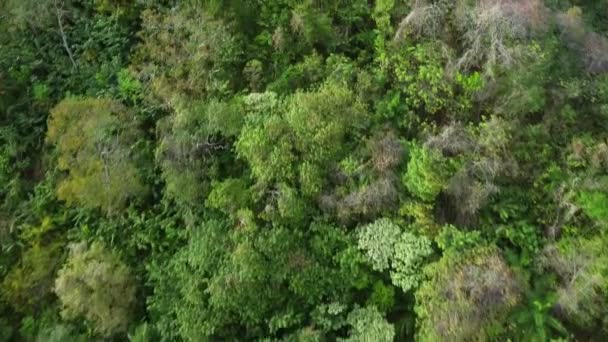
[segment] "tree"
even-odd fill
[[[608,213],[606,210],[608,203],[608,196],[605,191],[591,190],[584,190],[579,193],[576,199],[577,203],[590,218],[598,222],[602,225],[608,223]]]
[[[19,240],[23,245],[20,260],[12,264],[1,283],[0,292],[2,299],[11,304],[16,312],[31,315],[36,315],[41,312],[54,300],[53,291],[53,282],[57,271],[61,265],[63,254],[62,250],[65,244],[57,226],[50,217],[45,217],[39,224],[22,226]],[[2,246],[10,246],[9,241],[3,241]],[[9,255],[5,254],[5,258]]]
[[[578,53],[582,61],[586,71],[595,74],[600,74],[605,73],[608,69],[608,60],[606,57],[606,51],[608,51],[608,40],[602,35],[587,29],[583,17],[583,11],[581,7],[573,6],[565,12],[557,13],[556,20],[558,26],[562,31],[562,36],[568,46]]]
[[[206,206],[220,210],[229,215],[236,215],[239,210],[247,208],[250,201],[250,195],[249,190],[247,187],[247,183],[242,179],[235,179],[231,178],[217,183],[213,184],[213,188],[206,201]]]
[[[107,99],[67,98],[52,109],[48,124],[47,140],[57,147],[58,155],[57,159],[59,169],[67,171],[69,175],[58,185],[57,196],[70,204],[74,203],[91,208],[100,208],[109,213],[113,212],[124,207],[129,199],[141,196],[147,191],[142,182],[135,161],[137,157],[133,152],[138,133],[129,118],[129,111],[119,103]]]
[[[54,242],[47,245],[43,244],[39,241],[35,241],[28,249],[23,252],[19,264],[13,267],[3,280],[1,290],[2,298],[13,305],[18,312],[31,313],[38,311],[51,300],[51,298],[55,273],[60,265],[61,252],[62,242]]]
[[[389,268],[392,260],[395,254],[395,245],[399,240],[401,233],[401,228],[397,225],[393,223],[388,219],[384,218],[362,227],[359,233],[358,245],[360,249],[364,250],[367,257],[373,268],[378,271],[383,271]]]
[[[306,92],[299,92],[281,101],[274,93],[256,94],[250,95],[247,100],[252,111],[236,145],[239,156],[248,161],[253,174],[260,183],[267,184],[282,182],[292,184],[299,179],[302,193],[307,196],[318,195],[324,182],[324,177],[335,162],[343,157],[350,137],[356,135],[366,124],[365,107],[350,89],[341,84],[326,83],[317,90]]]
[[[393,341],[395,334],[395,330],[393,325],[387,322],[381,314],[375,307],[371,306],[372,307],[358,308],[353,310],[348,316],[347,321],[351,328],[349,332],[349,338],[339,340],[346,341],[358,342],[369,341],[388,342]]]
[[[126,332],[133,317],[134,307],[136,300],[136,285],[129,269],[115,254],[106,250],[101,243],[95,242],[88,246],[84,241],[70,246],[70,253],[66,263],[58,273],[55,283],[55,291],[62,305],[62,316],[67,319],[74,319],[81,316],[93,324],[95,331],[104,336],[108,336]]]
[[[139,33],[142,41],[136,53],[141,76],[152,77],[151,87],[156,95],[171,107],[181,101],[202,100],[227,93],[238,80],[238,74],[241,70],[243,48],[239,45],[239,41],[223,22],[212,17],[202,7],[183,4],[165,13],[152,10],[147,10],[142,13],[142,29]]]
[[[349,301],[351,288],[364,289],[367,285],[367,274],[363,271],[362,258],[354,248],[352,239],[341,228],[314,222],[307,233],[282,227],[266,228],[244,227],[231,230],[226,222],[216,221],[207,221],[196,230],[186,247],[177,253],[173,259],[151,272],[151,280],[155,290],[150,300],[150,310],[155,317],[159,317],[157,327],[162,336],[171,339],[180,338],[200,340],[207,338],[255,338],[263,336],[277,336],[308,324],[308,313],[322,301]],[[327,330],[328,335],[335,332]]]
[[[545,29],[544,22],[548,16],[548,10],[540,0],[510,0],[506,1],[488,0],[480,1],[474,4],[466,1],[458,1],[452,2],[440,0],[432,1],[415,1],[412,10],[401,22],[395,38],[399,40],[409,35],[416,37],[436,37],[446,28],[444,23],[448,21],[445,17],[450,17],[452,23],[462,32],[465,49],[463,54],[458,60],[457,64],[461,67],[468,68],[484,61],[490,66],[500,65],[507,66],[512,65],[518,53],[511,44],[512,40],[526,38]]]
[[[307,161],[323,165],[338,159],[340,151],[344,150],[342,145],[349,136],[354,136],[358,130],[366,126],[365,107],[351,90],[342,84],[326,83],[315,92],[298,92],[290,98],[287,107],[286,120],[293,131],[296,138],[295,142],[298,150],[304,154]]]
[[[84,342],[88,340],[85,335],[75,333],[69,326],[62,324],[57,324],[57,325],[46,327],[40,331],[36,337],[35,341],[38,342]]]
[[[433,253],[430,240],[423,236],[417,236],[408,232],[404,232],[394,247],[395,251],[393,257],[391,277],[393,284],[400,287],[405,292],[417,288],[423,279],[421,272],[424,265]]]
[[[296,32],[304,41],[307,45],[312,46],[315,44],[326,47],[331,46],[334,40],[336,35],[332,26],[331,20],[326,13],[314,7],[314,1],[306,1],[294,8],[290,23],[292,31]]]
[[[247,161],[255,178],[262,183],[269,183],[275,181],[285,181],[292,180],[294,176],[293,166],[295,158],[291,141],[289,127],[280,114],[284,103],[275,93],[269,92],[261,94],[251,94],[244,100],[250,113],[247,117],[247,121],[236,143],[236,150],[239,156]]]
[[[62,0],[22,1],[16,1],[10,0],[6,2],[6,10],[10,15],[10,21],[18,26],[27,27],[34,35],[40,30],[46,30],[50,27],[57,27],[54,29],[61,39],[62,43],[62,47],[66,52],[73,67],[76,67],[73,51],[68,41],[65,29],[64,18],[68,10],[65,9],[66,5],[66,1]]]
[[[417,236],[409,232],[405,231],[388,219],[384,218],[376,221],[363,227],[359,232],[358,247],[364,251],[373,268],[378,271],[384,271],[389,269],[392,281],[394,285],[399,287],[405,292],[417,288],[421,280],[423,279],[421,275],[424,264],[433,253],[430,240],[423,236]]]
[[[191,208],[202,201],[209,192],[210,184],[210,179],[219,177],[219,171],[223,165],[231,162],[226,153],[230,143],[240,132],[242,124],[242,105],[239,98],[229,102],[211,101],[192,101],[174,105],[174,113],[158,122],[158,130],[160,134],[160,140],[156,150],[156,160],[162,171],[163,178],[166,183],[166,194],[178,202]]]
[[[439,151],[444,157],[453,159],[459,165],[449,182],[444,192],[450,196],[453,207],[457,209],[458,222],[469,223],[478,212],[499,190],[495,180],[502,176],[512,176],[516,174],[517,164],[509,151],[509,147],[511,143],[513,128],[511,123],[498,117],[494,116],[480,123],[479,126],[466,129],[459,123],[454,123],[442,128],[439,134],[429,137],[425,143],[425,147]]]
[[[403,183],[412,194],[421,199],[428,202],[432,202],[438,194],[448,186],[448,181],[455,171],[456,167],[455,161],[449,160],[445,158],[438,152],[413,143],[409,150],[410,160],[407,166],[407,170],[402,179]]]
[[[578,238],[564,239],[553,245],[546,246],[539,259],[539,266],[543,269],[548,269],[558,275],[557,299],[554,308],[559,317],[590,331],[597,331],[598,336],[608,334],[608,330],[602,330],[601,324],[608,306],[607,294],[608,276],[608,265],[607,248],[604,237],[598,236],[590,239]]]
[[[388,75],[394,79],[394,84],[399,84],[407,111],[413,116],[418,116],[417,113],[424,113],[429,116],[437,115],[447,112],[461,110],[457,105],[454,86],[448,77],[444,66],[454,53],[449,46],[440,41],[432,41],[409,46],[399,44],[392,48],[388,61]]]
[[[429,265],[425,271],[426,280],[416,292],[416,312],[419,318],[418,322],[419,328],[418,337],[423,340],[449,340],[490,339],[504,333],[505,319],[511,310],[518,302],[524,289],[517,277],[493,247],[478,247],[459,254],[455,253],[447,254],[436,263]]]
[[[133,333],[128,335],[129,341],[134,342],[148,342],[159,339],[153,327],[149,323],[145,322],[138,326]]]
[[[486,71],[491,73],[495,66],[508,67],[518,62],[518,46],[509,44],[513,40],[526,38],[544,28],[547,10],[542,1],[537,0],[509,1],[486,0],[478,3],[474,9],[459,9],[456,16],[458,24],[466,30],[465,38],[467,49],[457,62],[458,68],[469,68],[484,62]],[[467,6],[467,2],[461,1],[460,6]]]

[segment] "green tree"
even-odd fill
[[[58,185],[57,196],[70,204],[74,203],[91,208],[100,208],[109,213],[122,208],[127,204],[129,199],[141,196],[146,192],[146,188],[142,182],[135,161],[138,156],[133,153],[138,133],[130,119],[129,111],[119,103],[107,99],[67,98],[52,109],[48,124],[47,140],[57,147],[58,155],[57,160],[59,169],[67,171],[69,175]]]
[[[247,122],[236,143],[236,150],[239,156],[247,161],[255,178],[262,183],[269,183],[273,181],[287,181],[293,179],[294,175],[293,165],[295,157],[291,140],[289,127],[281,115],[283,101],[279,99],[275,93],[269,92],[260,94],[252,94],[246,97],[245,102],[250,113],[247,117]]]
[[[291,97],[287,106],[286,120],[295,134],[295,142],[298,150],[303,153],[307,161],[323,165],[330,161],[339,160],[340,152],[344,150],[343,144],[347,142],[349,137],[355,137],[358,130],[364,128],[366,124],[366,111],[365,107],[352,91],[343,85],[332,83],[327,83],[314,92],[300,92]]]
[[[392,222],[388,219],[384,218],[362,227],[359,233],[358,245],[360,249],[364,250],[367,258],[374,269],[378,271],[383,271],[389,268],[392,260],[395,254],[395,245],[399,240],[402,231],[400,227]]]
[[[366,126],[365,107],[356,96],[344,85],[333,83],[326,83],[317,90],[297,93],[284,100],[285,109],[281,108],[281,103],[272,92],[261,95],[251,95],[248,101],[257,106],[254,113],[248,117],[249,122],[243,130],[237,144],[237,151],[241,157],[248,161],[254,175],[261,183],[286,182],[293,184],[297,179],[300,183],[302,193],[306,196],[313,196],[319,193],[331,165],[344,156],[350,137],[354,137]],[[260,115],[258,111],[266,111],[266,115]],[[262,106],[261,101],[267,102]]]
[[[349,332],[349,337],[341,340],[346,341],[358,342],[369,341],[389,342],[394,340],[395,332],[394,326],[386,321],[386,320],[376,308],[372,306],[373,307],[358,308],[352,311],[348,316],[347,321],[351,328]]]
[[[137,62],[141,74],[152,78],[151,87],[155,94],[167,103],[177,103],[181,101],[200,100],[229,93],[232,86],[238,83],[238,74],[241,70],[240,64],[245,64],[242,60],[242,48],[239,41],[222,21],[214,18],[207,13],[203,6],[191,6],[184,4],[172,10],[162,12],[150,9],[142,12],[142,28],[139,34],[142,41],[136,52]]]
[[[359,232],[358,247],[363,250],[373,268],[378,271],[390,270],[390,274],[392,281],[395,286],[401,287],[404,292],[417,288],[422,279],[422,269],[425,263],[433,253],[430,240],[423,236],[418,236],[402,229],[388,219],[384,218],[376,221],[361,228]]]
[[[20,260],[11,267],[1,283],[0,292],[4,300],[12,305],[17,312],[29,315],[36,315],[44,310],[53,300],[53,282],[57,271],[61,265],[65,241],[60,234],[57,226],[50,217],[45,217],[39,224],[22,226],[19,239],[24,244]],[[3,246],[10,246],[5,241]]]
[[[420,283],[423,279],[421,272],[422,268],[429,258],[433,253],[430,240],[423,236],[417,236],[408,232],[404,232],[394,246],[395,252],[393,257],[391,277],[394,285],[400,287],[405,291],[417,288]]]
[[[62,316],[67,319],[73,319],[83,317],[92,323],[96,332],[104,336],[109,336],[126,332],[133,318],[136,299],[136,288],[135,281],[128,267],[114,254],[106,249],[102,244],[95,242],[89,246],[84,242],[70,246],[70,253],[66,263],[58,273],[55,283],[55,291],[62,305]]]
[[[437,151],[426,148],[416,144],[412,144],[409,150],[410,160],[407,166],[407,170],[402,178],[402,182],[412,194],[421,199],[428,202],[432,202],[441,191],[445,190],[448,185],[449,180],[456,170],[455,162],[444,157]]]
[[[174,113],[158,122],[158,130],[160,134],[160,140],[156,149],[156,160],[162,171],[162,176],[166,183],[166,194],[180,203],[192,208],[202,201],[209,192],[211,179],[216,179],[220,177],[220,171],[234,167],[226,151],[229,147],[230,141],[237,136],[242,125],[242,107],[239,98],[229,102],[211,101],[192,101],[174,105]]]
[[[13,305],[16,310],[23,312],[31,312],[39,309],[49,301],[52,293],[54,276],[60,263],[61,249],[61,243],[52,243],[49,245],[42,245],[37,241],[22,254],[20,263],[11,269],[2,282],[2,294],[3,298]]]

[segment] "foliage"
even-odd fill
[[[608,12],[603,1],[559,0],[351,0],[187,0],[19,0],[0,0],[0,340],[273,341],[608,340],[606,232],[608,221]]]
[[[19,264],[12,267],[2,282],[2,296],[5,300],[13,305],[15,310],[30,314],[42,309],[52,299],[53,285],[55,274],[61,263],[63,241],[59,239],[50,243],[46,242],[56,228],[51,219],[47,217],[38,226],[28,227],[24,229],[22,236],[31,243],[22,253]]]
[[[406,231],[402,232],[401,228],[387,219],[379,219],[371,224],[364,226],[360,232],[358,243],[359,248],[365,251],[368,259],[374,269],[378,271],[383,271],[390,268],[391,278],[395,286],[401,287],[404,292],[416,288],[422,279],[420,275],[425,259],[432,255],[433,251],[431,247],[431,243],[425,236],[418,236]]]
[[[47,140],[56,145],[59,153],[58,160],[58,167],[69,172],[68,177],[60,183],[57,192],[59,198],[70,203],[77,203],[90,208],[98,207],[110,212],[124,208],[129,198],[140,196],[146,191],[138,173],[131,150],[137,136],[137,132],[130,123],[127,109],[119,103],[106,99],[73,99],[65,99],[53,109],[50,116]]]
[[[480,339],[491,338],[501,333],[501,321],[505,319],[511,310],[519,301],[523,290],[517,277],[497,252],[489,247],[477,247],[459,255],[449,254],[436,263],[429,266],[424,272],[428,278],[416,293],[417,304],[416,311],[420,318],[419,337],[424,340],[430,340],[446,338],[459,340],[468,339]]]
[[[606,205],[608,205],[608,197],[605,192],[593,191],[584,191],[580,193],[580,194],[577,202],[585,213],[593,219],[603,223],[608,221],[608,212],[606,212]]]
[[[249,162],[253,174],[261,183],[276,182],[293,182],[299,178],[304,195],[312,196],[318,194],[323,183],[321,170],[327,169],[333,160],[341,158],[347,138],[353,135],[365,125],[365,108],[352,92],[343,85],[328,82],[315,91],[297,93],[288,98],[285,103],[286,111],[282,116],[279,107],[280,103],[272,92],[257,96],[249,100],[259,102],[262,107],[254,111],[265,110],[270,112],[263,116],[257,113],[250,116],[249,122],[243,130],[236,145],[239,155]],[[295,170],[296,160],[299,167]]]
[[[152,9],[145,10],[142,14],[142,30],[138,33],[143,41],[136,54],[140,60],[141,74],[152,79],[151,86],[153,91],[165,101],[178,102],[180,95],[189,98],[203,98],[208,95],[223,95],[229,88],[230,82],[235,81],[233,72],[240,61],[238,40],[232,35],[221,21],[213,18],[198,6],[180,6],[177,10],[166,13],[162,13]]]
[[[86,341],[86,337],[82,335],[73,332],[69,326],[63,325],[57,325],[55,326],[49,327],[41,331],[36,338],[35,341],[40,342],[46,341],[53,342],[61,342],[66,341],[73,342]]]
[[[128,268],[113,254],[105,249],[102,244],[95,242],[89,246],[84,242],[70,246],[70,255],[64,267],[59,271],[55,284],[55,291],[63,306],[62,316],[70,320],[81,315],[94,324],[95,329],[99,334],[107,336],[126,331],[132,316],[135,302],[136,286]]]
[[[368,307],[364,308],[358,308],[352,311],[348,316],[347,321],[352,327],[350,331],[349,337],[343,341],[388,341],[393,341],[395,333],[393,325],[392,325],[385,320],[375,307]]]
[[[6,300],[14,305],[16,310],[22,311],[31,311],[44,304],[45,298],[47,301],[52,292],[52,285],[54,278],[54,274],[58,267],[59,261],[61,244],[53,244],[49,246],[42,246],[39,244],[35,244],[25,251],[21,257],[21,263],[18,267],[13,267],[2,283],[3,296]]]
[[[602,314],[608,306],[606,299],[606,290],[605,286],[607,273],[605,246],[603,238],[597,237],[591,240],[583,239],[568,239],[560,241],[557,245],[547,246],[540,259],[540,266],[556,273],[558,277],[557,299],[554,304],[556,311],[565,316],[567,320],[583,328],[590,329],[603,329],[597,326],[602,319]]]
[[[174,115],[163,120],[158,124],[161,137],[156,150],[156,159],[161,168],[166,185],[166,194],[180,203],[191,206],[200,202],[209,191],[209,180],[215,177],[222,162],[217,155],[227,148],[226,139],[237,135],[240,130],[241,123],[240,112],[241,108],[239,100],[228,103],[214,101],[209,103],[203,102],[195,102],[185,106],[176,106]]]
[[[360,248],[366,251],[366,255],[372,266],[375,270],[382,271],[386,270],[389,266],[389,262],[395,253],[395,245],[399,239],[401,232],[401,228],[387,219],[380,219],[371,224],[364,226],[360,233],[358,244]]]
[[[426,259],[432,255],[433,251],[430,245],[430,241],[424,236],[417,236],[410,233],[404,232],[399,240],[394,246],[395,250],[393,258],[393,271],[391,275],[392,280],[395,285],[401,287],[404,291],[408,291],[417,287],[422,280],[421,271],[423,265]]]
[[[286,120],[293,131],[295,136],[297,149],[306,156],[306,161],[323,165],[332,160],[338,159],[340,150],[344,148],[341,143],[347,142],[347,137],[355,135],[357,130],[362,128],[365,124],[365,108],[352,92],[343,85],[330,83],[322,86],[318,91],[311,93],[298,93],[293,96],[287,106]]]
[[[136,328],[133,334],[129,334],[129,341],[138,342],[146,342],[151,341],[155,339],[158,339],[158,337],[155,333],[154,329],[147,323],[143,323]]]
[[[429,202],[433,201],[438,194],[447,187],[449,179],[454,172],[455,166],[453,162],[446,161],[443,156],[436,151],[425,148],[416,144],[412,144],[409,150],[410,160],[408,164],[406,173],[403,175],[402,182],[411,193],[421,199]]]
[[[555,304],[556,297],[554,292],[548,289],[551,283],[551,278],[541,275],[536,275],[538,278],[534,281],[534,285],[532,289],[526,293],[526,300],[518,305],[514,310],[513,314],[514,328],[514,336],[529,338],[533,340],[547,340],[548,336],[562,336],[567,335],[567,331],[561,322],[554,317],[553,308]]]

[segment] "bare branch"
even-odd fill
[[[58,0],[54,0],[54,6],[56,14],[58,26],[59,26],[59,32],[62,39],[63,45],[66,51],[73,66],[73,69],[77,67],[72,51],[69,46],[63,24],[63,18],[64,12],[63,8],[65,2],[61,1],[61,6],[58,5]]]

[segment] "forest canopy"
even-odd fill
[[[608,341],[608,5],[605,1],[547,0],[0,0],[0,341]]]

